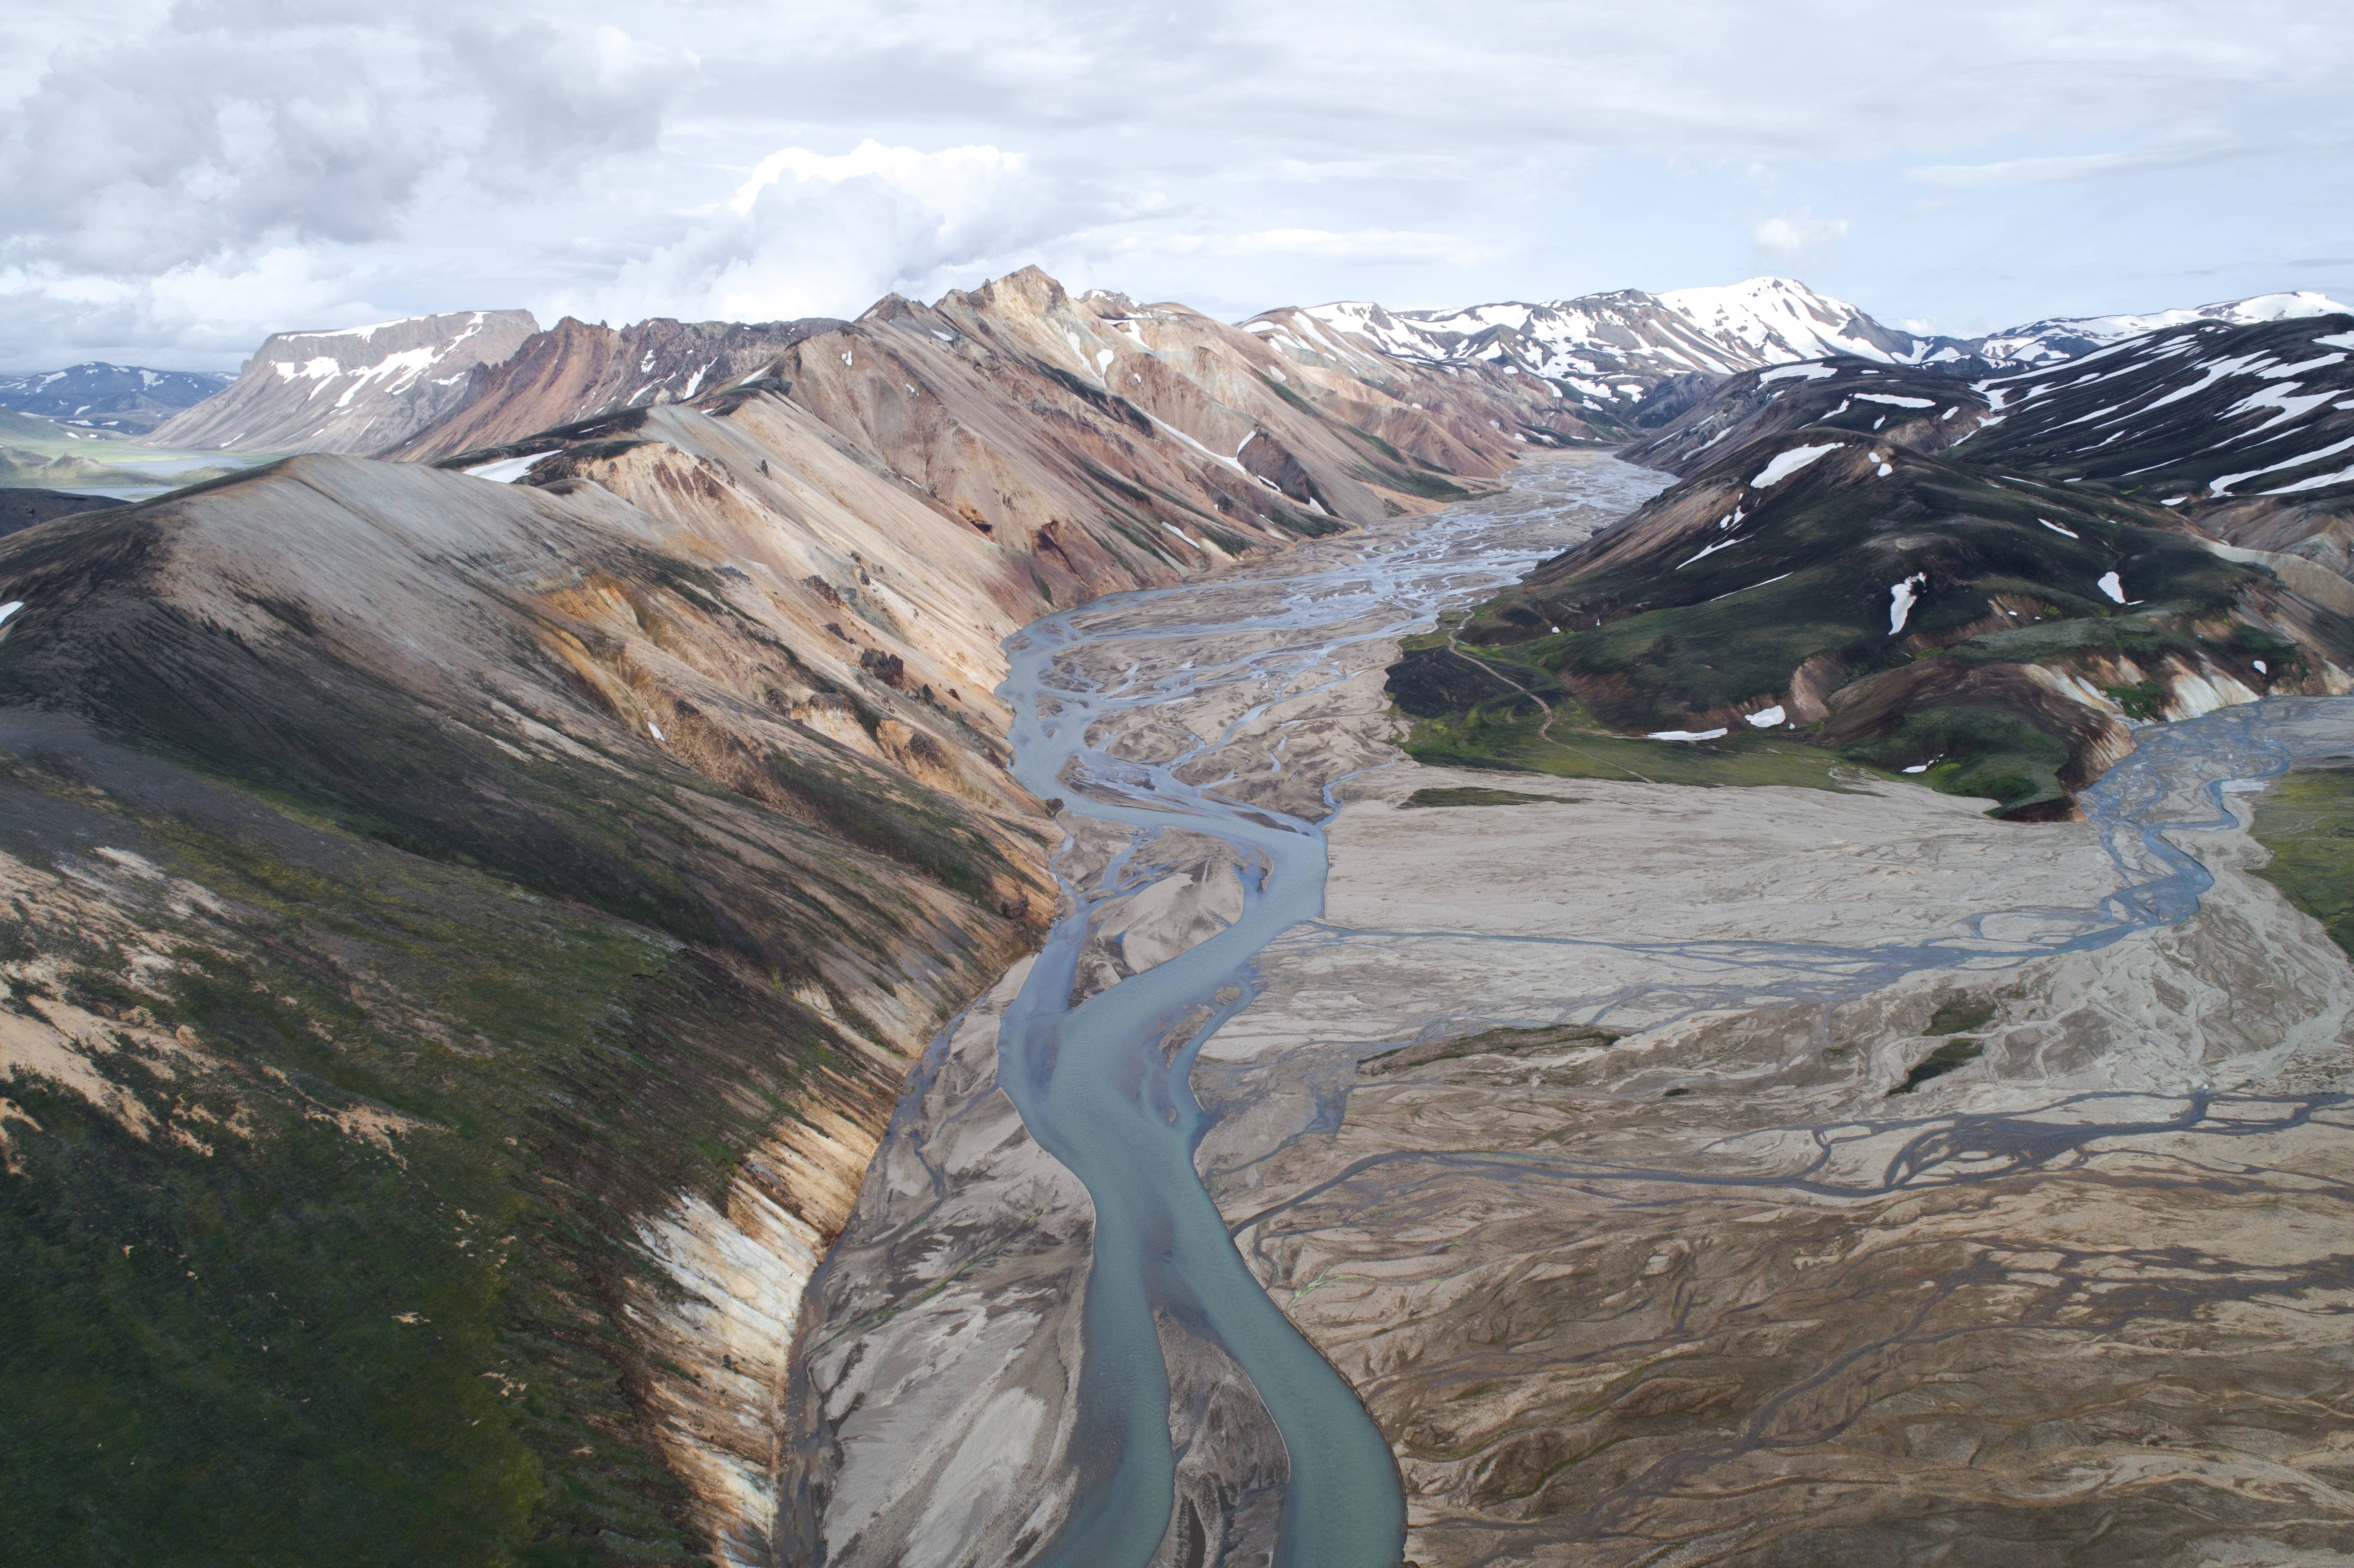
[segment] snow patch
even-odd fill
[[[24,601],[19,600],[0,604],[0,624],[4,624],[16,613],[24,608]]]
[[[1779,704],[1744,715],[1745,721],[1754,727],[1766,728],[1784,723],[1787,717],[1785,708]]]
[[[2103,576],[2096,584],[2100,590],[2115,603],[2122,605],[2127,601],[2118,571],[2111,570]]]
[[[2053,532],[2073,539],[2080,539],[2081,535],[2070,529],[2046,519],[2039,517],[2038,521],[2041,525]]]
[[[1822,445],[1793,448],[1776,456],[1750,482],[1751,488],[1764,490],[1802,470],[1829,453],[1841,450],[1844,443],[1834,442]]]
[[[464,475],[503,483],[511,483],[523,477],[535,465],[557,452],[549,451],[495,461],[460,471]]]
[[[1836,374],[1834,368],[1829,366],[1817,364],[1799,364],[1780,366],[1762,372],[1758,376],[1759,384],[1791,378],[1812,380],[1829,377]]]
[[[1891,623],[1889,635],[1893,636],[1903,630],[1909,618],[1910,609],[1918,600],[1920,590],[1925,587],[1925,573],[1918,573],[1892,587]]]
[[[1703,741],[1720,738],[1730,733],[1726,727],[1697,732],[1675,730],[1648,733],[1647,738],[1668,741]]]

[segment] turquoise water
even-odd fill
[[[1343,650],[1426,626],[1437,609],[1515,577],[1560,539],[1507,546],[1488,542],[1498,523],[1596,511],[1614,516],[1659,486],[1659,477],[1614,462],[1555,465],[1498,512],[1458,507],[1392,543],[1315,569],[1120,596],[1044,619],[1008,641],[1016,778],[1037,795],[1064,798],[1071,813],[1131,830],[1137,838],[1088,888],[1068,888],[1075,907],[1058,923],[1000,1030],[1000,1081],[1034,1138],[1087,1185],[1097,1211],[1074,1451],[1082,1473],[1078,1500],[1063,1532],[1034,1562],[1076,1568],[1146,1563],[1170,1527],[1175,1470],[1170,1425],[1170,1383],[1155,1316],[1163,1313],[1220,1346],[1248,1376],[1282,1437],[1290,1467],[1278,1563],[1283,1568],[1391,1568],[1403,1557],[1404,1502],[1391,1450],[1340,1374],[1298,1334],[1244,1266],[1192,1162],[1207,1121],[1187,1082],[1201,1044],[1252,999],[1251,959],[1278,934],[1322,915],[1331,793],[1313,820],[1231,800],[1179,777],[1275,700],[1341,678]],[[1091,908],[1169,826],[1217,836],[1264,867],[1235,923],[1213,939],[1070,1006]],[[1193,702],[1226,686],[1258,695],[1222,734],[1165,761],[1138,763],[1104,750],[1101,725],[1138,710]],[[1241,653],[1204,652],[1214,637]]]

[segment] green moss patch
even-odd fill
[[[2300,909],[2320,921],[2332,939],[2354,958],[2354,766],[2294,771],[2273,785],[2261,799],[2254,815],[2253,835],[2273,853],[2273,860],[2258,874],[2276,886]]]

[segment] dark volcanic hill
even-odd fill
[[[1889,366],[1850,357],[1833,357],[1746,372],[1716,385],[1657,434],[1623,449],[1620,455],[1633,462],[1688,476],[1759,437],[1807,429],[1846,431],[1916,451],[1938,451],[1975,431],[1988,408],[1987,396],[1945,364],[1933,367]],[[1982,362],[1966,361],[1963,366],[1984,372]]]
[[[181,411],[219,393],[235,379],[222,373],[163,371],[89,361],[60,370],[0,377],[0,409],[37,416],[69,425],[143,435]]]
[[[1920,774],[1941,789],[1993,798],[2009,815],[2048,815],[2129,747],[2133,723],[2194,714],[2270,692],[2354,689],[2354,586],[2314,571],[2289,584],[2247,552],[2225,552],[2166,509],[2005,475],[1904,448],[1880,433],[1809,429],[1753,439],[1485,605],[1458,631],[1458,642],[1493,652],[1516,687],[1575,716],[1554,719],[1564,737],[1581,721],[1609,730],[1700,738],[1792,732],[1856,760]],[[1392,671],[1391,688],[1405,711],[1428,720],[1521,719],[1532,698],[1474,678],[1469,654],[1437,645],[1413,653]]]

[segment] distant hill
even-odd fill
[[[2347,313],[2349,308],[2315,291],[2274,293],[2186,309],[2172,309],[2147,314],[2121,314],[2077,318],[2052,318],[1992,334],[1975,341],[1978,354],[1998,363],[2023,367],[2053,363],[2084,355],[2110,344],[2167,328],[2199,322],[2239,325]]]
[[[1650,293],[1628,290],[1540,303],[1510,302],[1448,310],[1392,312],[1375,303],[1348,302],[1267,312],[1244,325],[1286,354],[1313,358],[1345,358],[1368,353],[1417,365],[1479,366],[1535,379],[1621,439],[1666,421],[1717,378],[1775,365],[1843,354],[1887,365],[1968,360],[1970,346],[1960,340],[1922,336],[1888,327],[1855,307],[1786,279],[1758,278],[1728,286]]]
[[[440,418],[384,450],[384,455],[408,460],[427,459],[528,436],[536,431],[622,410],[695,398],[761,373],[785,351],[813,334],[840,329],[847,323],[828,317],[758,323],[687,323],[659,317],[618,329],[568,318],[525,341],[508,359],[479,366]]]
[[[527,310],[500,310],[424,316],[330,331],[281,333],[268,338],[230,387],[154,429],[154,444],[187,449],[274,452],[374,452],[405,440],[472,396],[471,372],[478,366],[501,364],[539,328]]]
[[[146,433],[182,411],[214,396],[231,384],[235,377],[217,372],[164,371],[91,361],[59,370],[0,376],[0,410],[37,416],[69,425],[133,434]]]

